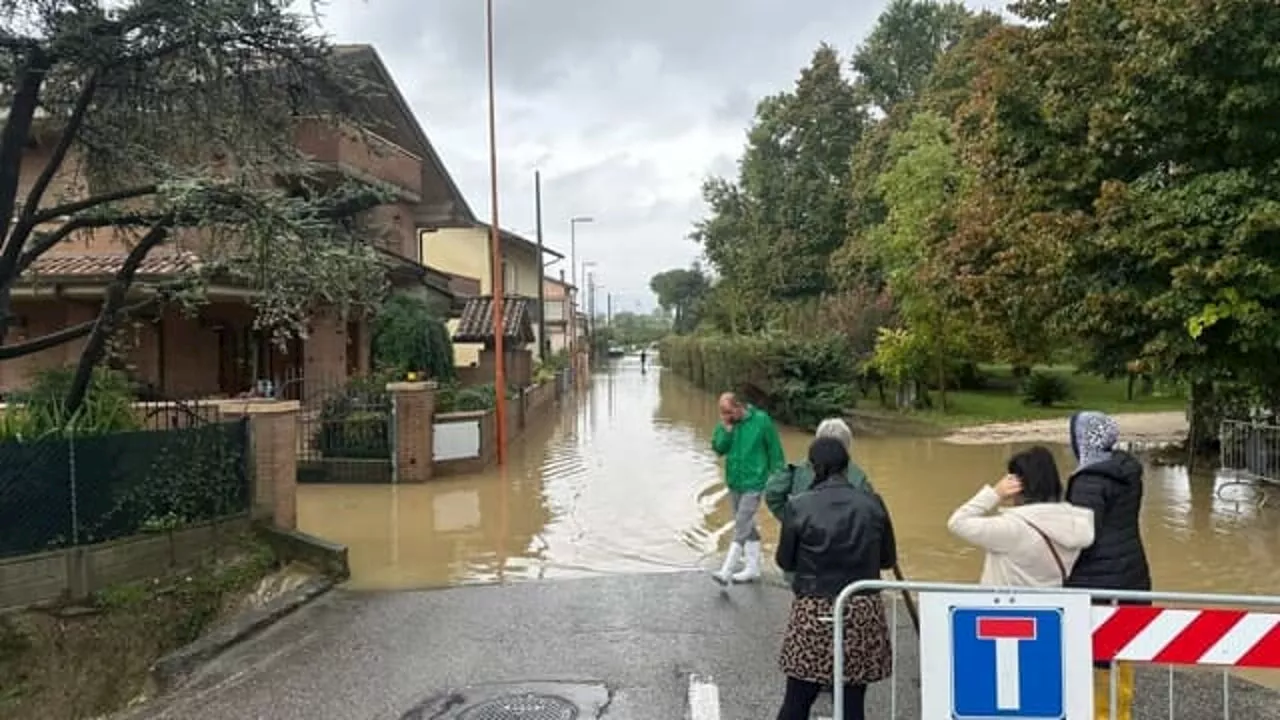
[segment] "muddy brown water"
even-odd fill
[[[301,529],[349,545],[353,590],[421,588],[488,582],[711,567],[731,522],[717,460],[708,445],[716,417],[715,398],[653,367],[643,374],[634,358],[624,358],[593,378],[591,390],[510,446],[508,466],[478,475],[437,480],[422,486],[302,486],[297,503]],[[1271,594],[1280,591],[1280,486],[1272,491],[1269,504],[1259,508],[1248,491],[1207,474],[1190,478],[1183,467],[1150,467],[1146,479],[1143,531],[1157,586],[1169,590]],[[904,571],[913,579],[973,581],[980,570],[980,553],[950,537],[944,526],[949,513],[981,485],[998,477],[1015,445],[961,446],[931,437],[860,437],[853,453],[884,497],[894,517]],[[801,457],[811,436],[783,427],[783,442],[790,457]],[[777,524],[762,511],[761,528],[768,546],[777,536]],[[1061,468],[1069,469],[1067,448],[1059,447]]]

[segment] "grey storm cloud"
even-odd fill
[[[501,225],[531,237],[534,230],[533,172],[542,172],[544,224],[546,244],[568,254],[568,218],[590,214],[596,222],[578,228],[578,259],[597,262],[595,273],[611,292],[620,294],[619,307],[652,307],[647,280],[657,272],[692,262],[699,248],[686,236],[704,212],[699,189],[707,175],[732,173],[757,100],[789,87],[820,41],[831,43],[847,55],[867,33],[888,1],[807,0],[795,3],[761,0],[494,0]],[[320,27],[340,42],[372,43],[382,56],[444,162],[478,215],[489,218],[484,0],[331,0],[321,8]]]

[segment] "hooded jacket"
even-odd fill
[[[992,487],[985,487],[953,513],[948,522],[948,528],[954,535],[986,551],[980,584],[1004,587],[1022,586],[1039,587],[1061,587],[1064,583],[1063,569],[1069,574],[1082,551],[1094,541],[1093,515],[1089,511],[1066,503],[1032,503],[1007,508],[996,514],[990,514],[1000,503],[999,496]],[[1064,568],[1055,559],[1055,551]],[[1052,551],[1045,537],[1052,543]]]
[[[1074,505],[1092,511],[1094,518],[1094,543],[1080,554],[1067,582],[1068,587],[1148,591],[1153,586],[1141,536],[1139,519],[1143,494],[1143,466],[1134,456],[1114,448],[1118,438],[1118,426],[1112,418],[1098,412],[1082,412],[1072,416],[1070,425],[1072,449],[1080,464],[1068,481],[1065,499]]]

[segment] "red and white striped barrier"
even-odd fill
[[[1095,661],[1115,660],[1178,665],[1212,665],[1260,668],[1280,668],[1280,614],[1261,613],[1229,609],[1175,609],[1146,606],[1094,606],[1093,611],[1093,653]]]

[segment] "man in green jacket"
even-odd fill
[[[771,418],[762,410],[745,403],[733,393],[724,393],[719,400],[720,423],[715,429],[712,440],[712,448],[717,454],[725,457],[725,481],[730,494],[734,515],[734,537],[721,569],[712,576],[724,585],[733,582],[749,582],[761,576],[761,549],[760,536],[755,518],[768,478],[785,465],[785,457],[778,432]],[[745,566],[740,572],[733,572],[740,559],[745,559]]]
[[[812,488],[814,473],[807,460],[797,463],[790,463],[775,473],[768,479],[764,495],[765,502],[771,514],[781,523],[789,498]],[[838,418],[827,418],[820,423],[815,433],[815,439],[828,437],[838,440],[852,454],[852,432],[845,420]],[[864,471],[855,463],[851,462],[846,477],[849,483],[856,488],[873,490],[869,480]]]

